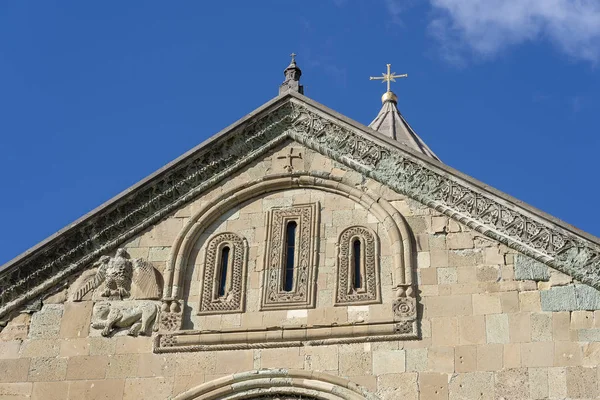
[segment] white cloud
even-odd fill
[[[484,57],[491,57],[511,46],[534,40],[548,40],[555,44],[560,50],[574,58],[594,62],[600,61],[600,0],[429,0],[436,13],[429,26],[431,32],[441,44],[443,56],[452,62],[459,63],[470,53]]]

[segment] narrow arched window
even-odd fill
[[[287,223],[286,228],[285,241],[286,245],[285,254],[285,267],[283,277],[283,291],[289,292],[293,290],[294,278],[295,237],[296,237],[297,221],[291,221]]]
[[[218,292],[218,296],[221,297],[225,296],[227,292],[227,278],[229,263],[229,259],[230,249],[228,246],[224,246],[221,250],[220,261],[220,271]]]
[[[358,289],[362,288],[362,270],[361,247],[361,242],[357,237],[353,242],[353,255],[352,259],[353,275],[353,285],[354,289]]]

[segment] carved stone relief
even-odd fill
[[[377,236],[371,229],[361,226],[353,226],[343,230],[339,237],[337,245],[338,256],[337,257],[337,281],[336,288],[335,305],[364,304],[377,303],[381,301],[379,278],[379,245]],[[360,258],[360,279],[361,283],[359,287],[355,287],[354,282],[355,267],[354,263],[357,256]],[[353,244],[357,239],[360,243],[362,254],[357,255],[353,255]]]
[[[94,305],[91,323],[92,329],[101,329],[102,336],[110,336],[115,329],[128,329],[127,334],[131,336],[146,335],[150,335],[152,330],[157,330],[158,305],[154,302],[150,301],[128,301],[124,302],[99,302]]]
[[[206,246],[200,297],[199,315],[208,314],[236,313],[243,312],[244,307],[247,260],[247,241],[235,233],[227,232],[218,234],[210,238]],[[224,248],[228,249],[228,264],[226,274],[226,280],[223,295],[219,294],[221,275],[225,272],[221,271],[223,263],[222,257]]]
[[[96,300],[153,299],[159,299],[161,295],[161,289],[159,284],[158,273],[150,263],[142,259],[131,260],[125,249],[119,248],[114,257],[103,256],[93,265],[96,269],[94,274],[87,274],[72,296],[72,301],[81,301],[89,292],[93,292],[92,298]]]
[[[261,305],[261,310],[307,308],[314,307],[315,272],[318,254],[318,236],[319,218],[318,213],[320,209],[319,203],[313,203],[284,208],[277,208],[269,211],[267,219],[267,232],[265,256],[264,260],[263,289]],[[292,289],[288,291],[283,290],[284,270],[286,263],[285,237],[286,226],[289,221],[296,221],[297,227],[294,266],[294,280]]]

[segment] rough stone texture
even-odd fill
[[[548,281],[550,277],[549,267],[539,262],[521,254],[517,254],[514,260],[514,271],[515,279],[520,280]]]
[[[577,301],[575,293],[575,287],[571,285],[572,286],[554,287],[541,292],[541,302],[543,311],[568,311],[577,310]]]

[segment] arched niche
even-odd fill
[[[327,175],[307,173],[296,173],[294,174],[281,174],[266,176],[260,179],[243,184],[230,189],[211,201],[193,215],[178,235],[173,244],[165,272],[165,288],[163,297],[165,300],[182,299],[185,273],[195,242],[204,231],[208,227],[222,215],[233,208],[251,199],[273,192],[296,188],[309,188],[345,196],[358,203],[371,212],[386,229],[392,248],[394,267],[393,283],[395,287],[411,286],[412,282],[413,259],[414,255],[412,242],[408,225],[402,216],[391,204],[381,197],[376,198],[368,193],[355,188],[338,179],[333,179]]]
[[[234,374],[205,383],[176,396],[174,400],[251,400],[275,399],[280,398],[284,400],[300,399],[315,400],[379,400],[379,398],[362,387],[346,379],[321,372],[298,370],[276,369],[264,369]]]

